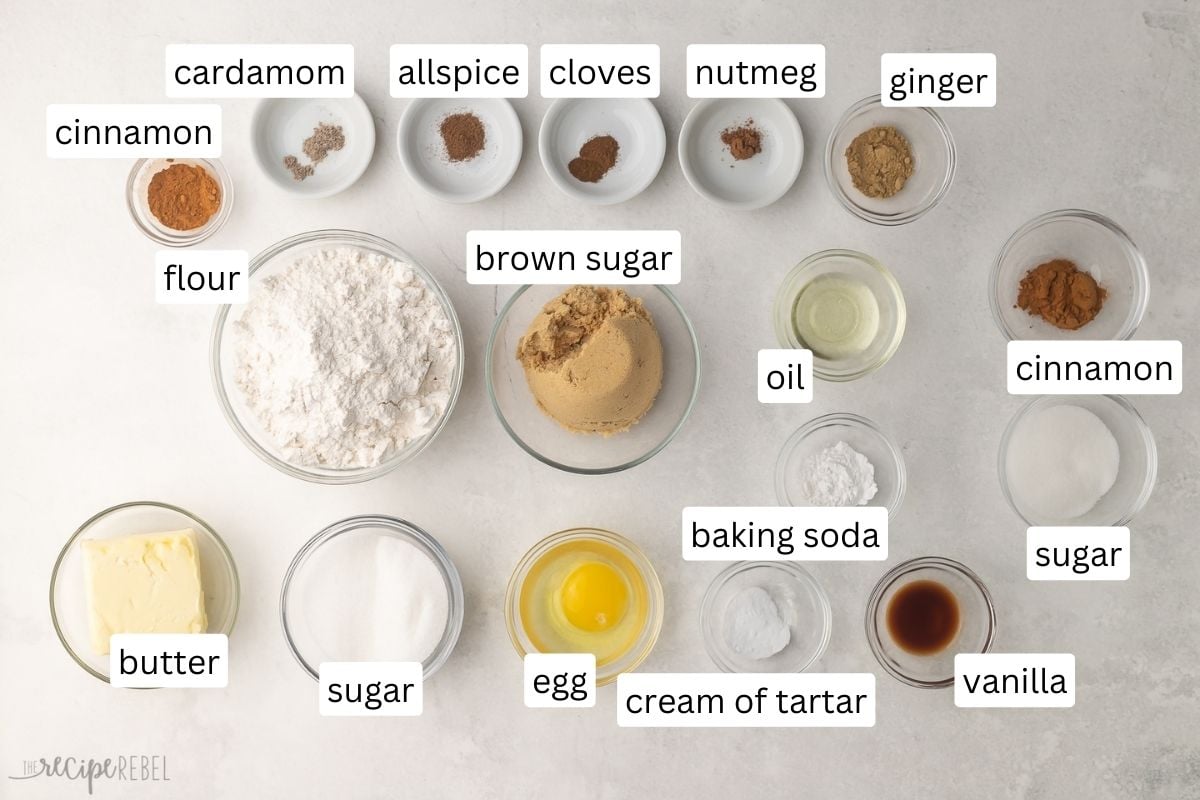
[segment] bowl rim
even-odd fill
[[[423,108],[445,100],[441,98],[415,98],[404,108],[396,130],[396,146],[400,161],[408,177],[419,187],[432,197],[447,203],[468,204],[482,201],[496,195],[508,185],[519,167],[522,158],[524,143],[524,133],[518,116],[508,98],[461,98],[461,105],[466,106],[472,104],[494,106],[497,110],[497,115],[504,118],[507,125],[516,132],[516,140],[509,149],[513,153],[498,173],[500,177],[492,184],[485,184],[471,192],[457,193],[446,190],[426,178],[417,165],[411,158],[404,142],[411,135],[417,113]]]
[[[700,603],[699,619],[704,646],[710,658],[718,668],[727,673],[742,673],[754,671],[739,669],[737,665],[724,658],[712,641],[707,623],[714,609],[717,596],[730,580],[741,573],[763,568],[776,569],[788,573],[794,579],[810,588],[816,596],[821,614],[822,628],[819,644],[810,657],[795,668],[779,671],[785,673],[803,673],[823,656],[831,639],[832,629],[832,609],[827,592],[813,574],[795,561],[760,561],[735,562],[727,566],[711,580]]]
[[[276,257],[297,246],[336,240],[348,240],[353,246],[376,250],[408,265],[418,274],[441,303],[450,321],[456,344],[456,361],[447,406],[434,428],[410,450],[372,467],[319,472],[284,461],[256,440],[242,424],[233,409],[221,370],[221,349],[225,326],[232,308],[229,304],[219,306],[213,322],[209,348],[210,376],[218,402],[227,421],[244,444],[259,458],[285,474],[311,482],[330,485],[341,485],[364,482],[383,476],[423,452],[440,434],[452,415],[461,391],[465,362],[464,337],[460,322],[449,296],[431,273],[403,249],[386,239],[369,233],[346,229],[321,229],[292,235],[270,246],[251,259],[248,270],[248,280],[253,291],[253,279],[256,272]]]
[[[61,549],[52,569],[49,591],[50,614],[55,632],[61,644],[74,661],[88,673],[106,683],[111,683],[109,677],[102,674],[81,658],[68,641],[60,623],[55,597],[55,593],[59,580],[61,567],[70,552],[87,530],[104,518],[123,510],[139,507],[148,507],[162,509],[180,514],[199,524],[211,537],[228,566],[231,577],[231,607],[229,620],[223,631],[208,631],[230,635],[235,626],[240,608],[241,583],[235,560],[227,544],[212,526],[195,514],[179,506],[155,500],[136,500],[117,504],[97,512],[76,528]]]
[[[997,461],[999,482],[1002,494],[1015,514],[1028,526],[1035,527],[1041,524],[1027,518],[1018,507],[1012,495],[1007,476],[1007,455],[1012,436],[1018,424],[1037,406],[1042,407],[1054,404],[1069,404],[1072,400],[1103,398],[1113,402],[1132,420],[1141,437],[1147,461],[1147,467],[1142,486],[1132,504],[1113,522],[1093,524],[1120,526],[1128,524],[1145,506],[1152,495],[1156,484],[1158,467],[1157,444],[1152,430],[1135,406],[1126,397],[1119,395],[1072,395],[1052,394],[1033,397],[1026,401],[1009,420],[1001,437]],[[1060,524],[1070,525],[1073,521],[1069,520]]]
[[[493,378],[495,346],[500,327],[516,302],[526,292],[536,286],[527,284],[518,288],[500,309],[493,324],[486,346],[484,372],[488,398],[496,418],[512,440],[524,451],[542,463],[565,472],[583,475],[601,475],[618,473],[646,462],[666,448],[677,436],[691,416],[698,398],[702,372],[701,348],[696,332],[688,315],[672,292],[662,285],[645,285],[661,292],[678,313],[683,322],[693,346],[693,355],[695,372],[690,397],[683,413],[666,437],[647,452],[636,458],[625,463],[608,467],[580,467],[563,464],[540,453],[522,439],[512,428],[505,417],[497,400]]]
[[[654,182],[661,171],[666,156],[666,135],[662,117],[657,108],[649,98],[564,97],[553,100],[543,116],[538,131],[538,153],[545,172],[555,186],[565,194],[574,199],[598,206],[613,205],[628,201],[641,194]],[[556,168],[551,149],[551,123],[556,123],[570,105],[596,102],[607,103],[619,102],[648,109],[647,119],[653,119],[656,124],[651,123],[653,140],[647,143],[656,151],[657,166],[625,191],[602,194],[584,192],[570,182],[560,169]]]
[[[627,537],[607,529],[583,526],[559,530],[544,537],[529,548],[514,567],[506,586],[504,605],[506,627],[513,647],[520,658],[538,651],[525,649],[517,625],[519,614],[519,589],[529,569],[536,560],[556,546],[564,542],[582,540],[598,540],[622,550],[639,568],[647,585],[649,608],[643,633],[648,635],[645,643],[630,662],[611,674],[602,675],[597,667],[596,686],[609,685],[622,674],[635,671],[649,656],[660,638],[665,615],[665,599],[661,582],[653,564],[640,547]],[[605,668],[614,666],[608,663]]]
[[[877,436],[891,454],[895,468],[897,486],[893,502],[886,506],[890,518],[895,516],[905,497],[907,485],[907,470],[900,447],[879,425],[864,416],[848,412],[833,412],[816,417],[796,429],[785,441],[776,460],[775,475],[775,490],[777,502],[782,506],[791,507],[786,486],[786,465],[790,456],[807,437],[818,430],[835,425],[842,425],[868,431]]]
[[[142,158],[135,161],[127,177],[125,195],[127,209],[135,226],[142,234],[155,243],[165,247],[180,248],[196,245],[208,239],[224,227],[231,215],[235,195],[232,179],[220,158],[205,158],[179,157],[175,158]],[[166,232],[158,230],[144,220],[140,212],[144,204],[135,198],[136,183],[142,171],[155,162],[201,163],[217,180],[221,193],[220,203],[217,211],[206,224],[192,231]],[[151,215],[147,205],[145,213]]]
[[[464,589],[460,574],[448,553],[437,539],[420,527],[402,518],[381,514],[362,514],[348,517],[326,526],[304,543],[292,559],[284,575],[279,595],[278,615],[284,638],[290,652],[300,666],[315,680],[319,680],[319,663],[316,670],[302,654],[292,635],[287,609],[287,603],[295,576],[312,555],[324,545],[340,536],[367,528],[381,528],[391,535],[414,544],[432,558],[445,580],[449,603],[447,626],[437,646],[423,665],[423,679],[428,679],[444,665],[454,650],[462,630],[465,613]]]
[[[803,167],[805,152],[805,141],[802,127],[792,109],[780,98],[704,98],[695,103],[687,114],[679,133],[677,144],[677,154],[681,169],[689,185],[703,198],[721,207],[737,210],[755,210],[769,206],[783,198],[794,185]],[[702,114],[709,109],[732,101],[745,102],[754,102],[778,108],[787,121],[786,128],[793,134],[798,145],[798,152],[790,180],[776,191],[743,201],[732,200],[711,190],[701,179],[694,167],[687,145],[695,134]]]
[[[1024,223],[1007,238],[993,261],[989,274],[989,302],[994,322],[1006,340],[1037,340],[1018,336],[1009,326],[1004,318],[1000,296],[1000,274],[1003,262],[1013,247],[1026,236],[1035,230],[1049,224],[1068,219],[1082,220],[1100,225],[1114,236],[1134,264],[1134,296],[1129,313],[1117,334],[1106,340],[1113,341],[1130,340],[1140,326],[1148,307],[1150,290],[1148,265],[1142,253],[1127,232],[1110,218],[1100,213],[1078,208],[1063,208],[1042,213]]]
[[[791,349],[805,349],[797,336],[795,343],[791,340],[792,327],[783,323],[785,316],[790,320],[796,297],[791,297],[789,303],[785,300],[791,287],[799,282],[802,276],[829,261],[836,260],[848,260],[876,270],[892,292],[895,300],[896,327],[890,342],[875,361],[856,370],[832,370],[818,363],[814,353],[813,373],[817,378],[832,382],[849,382],[869,375],[886,365],[897,351],[903,340],[907,322],[907,307],[902,288],[892,272],[880,261],[861,251],[839,248],[832,248],[815,252],[806,257],[790,269],[780,284],[775,296],[772,312],[772,319],[777,341],[783,347]],[[806,283],[800,285],[801,290]]]
[[[887,571],[874,586],[868,600],[865,616],[866,637],[873,655],[886,672],[903,683],[918,688],[932,689],[950,687],[954,682],[954,677],[935,680],[926,680],[908,675],[891,664],[883,652],[882,635],[875,623],[875,619],[884,595],[900,578],[919,570],[928,568],[956,573],[976,589],[983,600],[987,611],[985,640],[978,653],[988,653],[994,643],[997,628],[994,601],[987,587],[975,572],[958,561],[943,556],[923,556],[905,561]]]
[[[923,203],[899,213],[883,214],[863,207],[853,201],[837,179],[834,164],[835,158],[834,143],[852,119],[870,107],[882,105],[882,95],[877,93],[855,103],[846,110],[835,125],[828,138],[825,149],[824,168],[827,184],[842,207],[861,219],[881,226],[898,226],[912,222],[924,216],[941,202],[948,192],[955,176],[957,165],[957,152],[953,137],[946,123],[934,109],[929,107],[896,107],[892,109],[900,112],[923,113],[933,122],[935,128],[942,136],[946,158],[946,170],[936,191]]]
[[[356,92],[347,97],[262,97],[255,103],[250,122],[251,155],[263,176],[273,185],[296,197],[312,199],[322,199],[336,195],[352,187],[365,173],[374,157],[376,142],[375,119],[364,98]],[[331,184],[322,190],[308,190],[296,181],[288,182],[273,171],[265,162],[257,144],[259,132],[265,124],[265,116],[270,109],[289,103],[344,102],[353,107],[353,112],[364,119],[362,130],[368,139],[366,146],[370,153],[360,166],[348,172],[342,181]]]

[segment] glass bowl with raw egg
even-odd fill
[[[660,634],[664,613],[662,586],[650,562],[637,546],[619,534],[597,528],[576,528],[553,533],[531,548],[515,569],[508,584],[505,603],[507,627],[514,647],[521,658],[530,653],[593,653],[596,657],[596,681],[599,686],[613,682],[619,674],[636,669],[651,652]]]

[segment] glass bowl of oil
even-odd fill
[[[530,653],[593,653],[596,657],[596,685],[611,683],[622,673],[636,669],[650,653],[658,639],[664,618],[664,604],[661,584],[649,560],[635,544],[619,534],[596,528],[574,528],[551,534],[529,550],[514,571],[508,585],[505,604],[507,627],[514,647],[521,658]]]
[[[773,313],[775,331],[781,347],[813,351],[813,370],[817,378],[832,381],[851,381],[869,374],[883,366],[898,349],[906,325],[906,306],[899,284],[884,265],[867,254],[850,250],[832,249],[816,253],[803,260],[789,272],[777,293]]]

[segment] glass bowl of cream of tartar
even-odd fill
[[[851,381],[869,374],[884,365],[898,349],[905,329],[906,309],[900,286],[887,268],[869,255],[851,250],[831,249],[812,254],[792,269],[779,288],[774,305],[773,323],[781,347],[810,349],[813,354],[813,369],[816,377],[831,381]]]
[[[447,661],[459,638],[464,618],[464,593],[459,573],[444,548],[427,532],[403,519],[382,515],[360,515],[335,522],[312,537],[296,554],[284,578],[280,599],[280,618],[288,648],[304,670],[317,680],[321,662],[360,661],[420,662],[427,679]]]
[[[439,435],[452,413],[460,391],[464,366],[464,344],[461,326],[450,299],[434,277],[400,247],[375,235],[349,230],[317,230],[288,237],[258,254],[249,263],[249,303],[220,306],[214,322],[210,355],[212,382],[222,411],[239,438],[258,457],[287,475],[322,484],[351,484],[378,478],[419,454]],[[438,402],[405,411],[413,390],[397,377],[385,399],[367,400],[361,392],[347,392],[345,402],[358,402],[355,408],[322,405],[333,393],[310,376],[320,371],[395,376],[398,359],[412,356],[413,343],[387,336],[380,318],[401,316],[400,308],[415,296],[426,316],[435,315],[451,348],[430,348],[422,357],[428,366],[416,394],[426,393],[431,382],[437,379]],[[364,418],[366,408],[396,408],[395,427],[386,435],[367,430],[361,441],[338,442],[346,454],[360,447],[364,457],[352,464],[333,463],[312,457],[313,449],[293,431],[271,431],[260,410],[268,398],[290,399],[289,418],[309,420],[318,436],[345,429],[346,422]],[[346,305],[362,288],[341,286],[341,278],[325,277],[330,294],[312,299],[318,288],[295,285],[299,268],[311,269],[337,256],[396,272],[391,282],[376,281],[379,314],[350,330]],[[245,332],[250,308],[261,318],[272,315],[279,342],[258,343],[258,331]],[[256,380],[265,388],[257,406],[239,381],[266,372]],[[268,303],[284,304],[289,297],[294,302],[308,302],[309,320],[302,320],[294,309],[281,307],[272,313]],[[248,341],[254,345],[255,360],[243,362],[241,349]],[[403,324],[410,330],[421,322],[418,315]],[[277,288],[271,301],[266,291],[270,282]],[[372,343],[380,343],[380,352],[371,351]]]

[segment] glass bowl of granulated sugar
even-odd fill
[[[444,428],[459,394],[463,370],[463,334],[451,302],[433,276],[395,244],[369,234],[341,229],[301,233],[269,247],[250,262],[248,303],[220,307],[215,320],[211,345],[211,372],[219,404],[234,431],[257,456],[288,475],[319,483],[340,484],[361,482],[381,476],[424,450]]]

